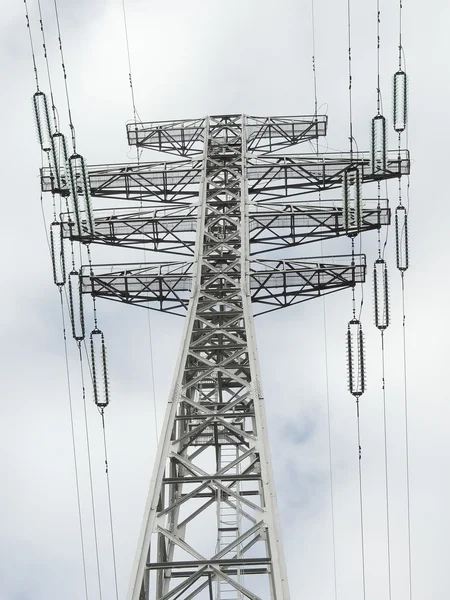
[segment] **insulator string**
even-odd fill
[[[73,124],[72,115],[71,105],[70,101],[67,77],[67,72],[65,64],[64,53],[63,45],[62,40],[58,7],[57,0],[54,0],[54,8],[57,27],[59,48],[60,52],[61,61],[61,65],[63,74],[65,93],[67,107],[69,120],[69,126],[71,133],[73,151],[76,153],[76,140],[75,129]]]
[[[86,443],[88,462],[89,477],[90,487],[91,505],[93,524],[94,540],[96,560],[98,587],[100,600],[102,600],[102,591],[100,569],[98,544],[98,540],[96,516],[95,501],[93,483],[92,466],[90,444],[90,438],[87,413],[86,392],[83,360],[81,348],[81,342],[79,339],[77,343],[80,367],[80,371],[82,388],[82,393],[85,429]]]

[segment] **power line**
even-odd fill
[[[90,444],[90,437],[88,424],[86,398],[86,393],[84,373],[83,360],[81,348],[81,342],[79,339],[77,343],[80,367],[82,390],[83,407],[85,430],[88,464],[90,489],[91,505],[93,524],[94,539],[96,562],[98,587],[100,600],[102,600],[102,592],[100,568],[99,558],[98,541],[95,503],[93,483],[92,466]]]
[[[54,0],[54,8],[57,27],[59,48],[60,52],[62,72],[63,72],[64,84],[66,101],[68,113],[69,121],[69,127],[71,132],[72,144],[74,153],[76,153],[76,142],[75,129],[73,124],[71,107],[68,86],[67,76],[67,72],[65,64],[64,53],[62,40],[58,7],[57,0]]]
[[[42,1],[38,0],[38,6],[40,25],[42,37],[43,52],[45,61],[49,87],[50,93],[52,112],[53,114],[54,126],[57,133],[59,129],[58,124],[57,112],[54,99],[53,89],[50,68],[49,64],[47,48],[45,32],[44,23],[41,7],[41,2]]]

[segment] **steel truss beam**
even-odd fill
[[[107,216],[96,216],[95,237],[91,234],[84,221],[79,236],[76,231],[73,214],[62,215],[63,229],[63,237],[86,243],[91,242],[184,255],[193,255],[197,222],[197,205],[185,208],[178,207],[135,213],[125,209],[108,211]],[[333,238],[347,234],[340,199],[317,205],[308,203],[284,204],[259,203],[253,206],[249,215],[250,247],[250,254],[254,255],[304,244]],[[362,215],[361,232],[377,229],[390,223],[390,213],[387,200],[365,200]],[[217,218],[224,233],[227,229],[227,221],[221,211]]]
[[[282,308],[361,283],[365,280],[365,259],[363,255],[356,255],[356,264],[352,264],[352,256],[333,257],[333,262],[327,257],[313,258],[306,260],[260,260],[251,262],[249,272],[249,284],[252,302],[265,304],[265,310],[255,308],[256,315],[268,312],[268,306],[273,310]],[[183,315],[188,307],[192,289],[192,273],[193,263],[168,262],[150,265],[120,265],[112,271],[104,272],[105,266],[83,267],[81,279],[83,292],[96,296],[157,309],[166,312]],[[210,287],[224,290],[223,295],[224,299],[238,288],[233,287],[233,279],[229,275],[240,268],[237,260],[234,265],[228,265],[227,270],[223,270],[220,265],[210,269]]]
[[[364,183],[395,178],[409,173],[410,163],[408,150],[388,152],[386,171],[373,173],[370,167],[370,153],[360,153],[356,156],[344,153],[311,154],[303,155],[281,155],[249,157],[246,162],[246,176],[248,183],[248,195],[250,200],[269,200],[328,190],[341,186],[344,171],[357,166],[361,169]],[[175,203],[192,203],[193,199],[198,200],[198,188],[202,175],[203,161],[199,160],[143,163],[137,165],[123,165],[91,167],[88,171],[92,197],[132,201],[140,201]],[[42,169],[41,181],[43,191],[50,191],[64,195],[69,195],[69,187],[55,188],[56,180],[51,175],[50,169]],[[225,162],[216,175],[216,183],[227,179],[231,174],[233,166]],[[62,175],[61,180],[66,181]]]
[[[277,117],[253,117],[247,116],[245,128],[247,140],[247,150],[271,152],[281,148],[285,148],[326,135],[327,127],[327,116]],[[166,121],[150,123],[134,123],[127,126],[129,144],[148,149],[185,156],[190,156],[203,153],[203,147],[205,127],[205,119],[193,120]],[[229,115],[231,121],[236,120],[236,116]]]

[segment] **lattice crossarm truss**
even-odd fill
[[[256,314],[273,310],[282,308],[342,289],[351,287],[365,280],[365,259],[363,255],[357,255],[353,265],[350,256],[334,257],[331,263],[329,257],[313,258],[306,260],[259,260],[250,262],[249,277],[250,291],[252,302],[266,305],[265,310],[256,310]],[[107,271],[104,265],[90,267],[86,266],[82,268],[82,291],[96,296],[138,305],[176,314],[185,314],[185,310],[188,306],[192,290],[192,262],[180,263],[176,262],[148,265],[111,265]],[[210,267],[210,290],[214,291],[223,288],[234,294],[233,279],[228,272],[219,266]],[[222,294],[225,301],[227,292]]]
[[[62,214],[62,233],[64,238],[87,243],[95,243],[176,254],[192,256],[194,252],[198,208],[196,204],[188,207],[169,207],[164,209],[150,210],[143,210],[131,212],[127,209],[101,210],[96,211],[95,230],[92,235],[85,220],[81,222],[81,232],[77,230],[73,213]]]
[[[248,196],[253,200],[269,200],[333,189],[341,186],[344,173],[348,170],[358,166],[362,173],[362,182],[366,183],[394,178],[410,173],[409,151],[403,150],[387,152],[386,171],[373,173],[370,162],[370,153],[361,152],[353,156],[349,153],[336,153],[293,155],[280,155],[249,157],[247,164],[247,175],[249,182]]]
[[[247,150],[262,152],[271,152],[276,149],[285,148],[326,135],[327,129],[327,116],[314,116],[258,117],[246,116],[245,127],[247,142]],[[185,156],[191,156],[201,154],[203,149],[205,126],[206,119],[192,120],[166,121],[161,122],[129,124],[127,130],[129,144],[148,149]],[[231,115],[227,117],[230,123],[239,123],[242,115]]]
[[[168,207],[163,209],[132,211],[125,209],[96,210],[95,231],[91,231],[88,223],[83,219],[80,228],[76,227],[73,213],[62,214],[63,237],[86,243],[95,243],[190,256],[194,255],[195,235],[197,223],[198,204],[185,207]],[[253,255],[333,238],[347,234],[341,200],[330,200],[320,205],[306,202],[290,203],[261,203],[252,205],[249,215],[250,247]],[[390,223],[390,213],[387,200],[365,199],[362,211],[361,232],[379,228]],[[233,216],[224,216],[223,212],[217,212],[217,221],[225,236],[228,229],[233,232],[233,224],[229,227],[228,222]],[[231,237],[227,238],[228,244],[232,239],[232,232]]]

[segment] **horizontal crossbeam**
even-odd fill
[[[270,152],[276,149],[285,148],[326,135],[327,129],[327,116],[321,116],[252,117],[246,115],[245,126],[248,151],[254,150]],[[127,128],[128,144],[144,148],[184,156],[200,155],[203,151],[202,145],[204,141],[205,119],[191,120],[165,121],[128,124]]]
[[[80,236],[75,225],[73,213],[63,215],[63,237],[86,243],[95,243],[192,256],[194,252],[195,234],[198,218],[196,206],[145,211],[114,210],[106,211],[95,211],[95,234],[91,234],[85,220],[82,224]],[[345,225],[341,199],[314,204],[302,202],[287,204],[258,203],[252,206],[249,221],[251,254],[254,255],[345,235],[347,231]],[[387,199],[381,200],[364,200],[360,232],[378,229],[390,223],[390,212]],[[218,227],[218,231],[222,236],[227,236],[227,226],[231,231],[231,225],[225,221]]]
[[[365,277],[365,256],[357,255],[353,265],[350,256],[327,257],[304,260],[264,260],[252,261],[249,276],[252,301],[264,305],[262,310],[256,309],[256,315],[295,304],[325,294],[363,282]],[[175,314],[183,314],[188,305],[191,291],[193,263],[160,263],[141,265],[122,265],[120,270],[115,266],[100,265],[92,267],[83,267],[81,279],[83,292],[96,296],[143,306]],[[215,278],[218,287],[223,286],[222,279],[227,279],[226,273],[219,270]],[[228,281],[224,287],[229,294],[232,289]]]
[[[370,153],[360,153],[356,156],[352,156],[348,153],[337,153],[294,155],[282,155],[251,157],[247,159],[246,172],[249,183],[248,191],[250,199],[271,199],[333,189],[341,185],[344,173],[348,169],[357,166],[361,167],[364,183],[394,178],[409,173],[410,169],[409,152],[405,150],[388,152],[386,171],[373,173],[370,167]],[[201,180],[203,165],[202,160],[189,160],[185,161],[159,162],[108,166],[89,167],[89,179],[92,197],[128,200],[191,203],[193,198],[198,198],[198,186]],[[67,196],[70,192],[68,186],[58,189],[49,169],[41,169],[41,183],[43,191],[52,191]],[[230,174],[226,166],[218,170],[217,183],[218,187]]]

